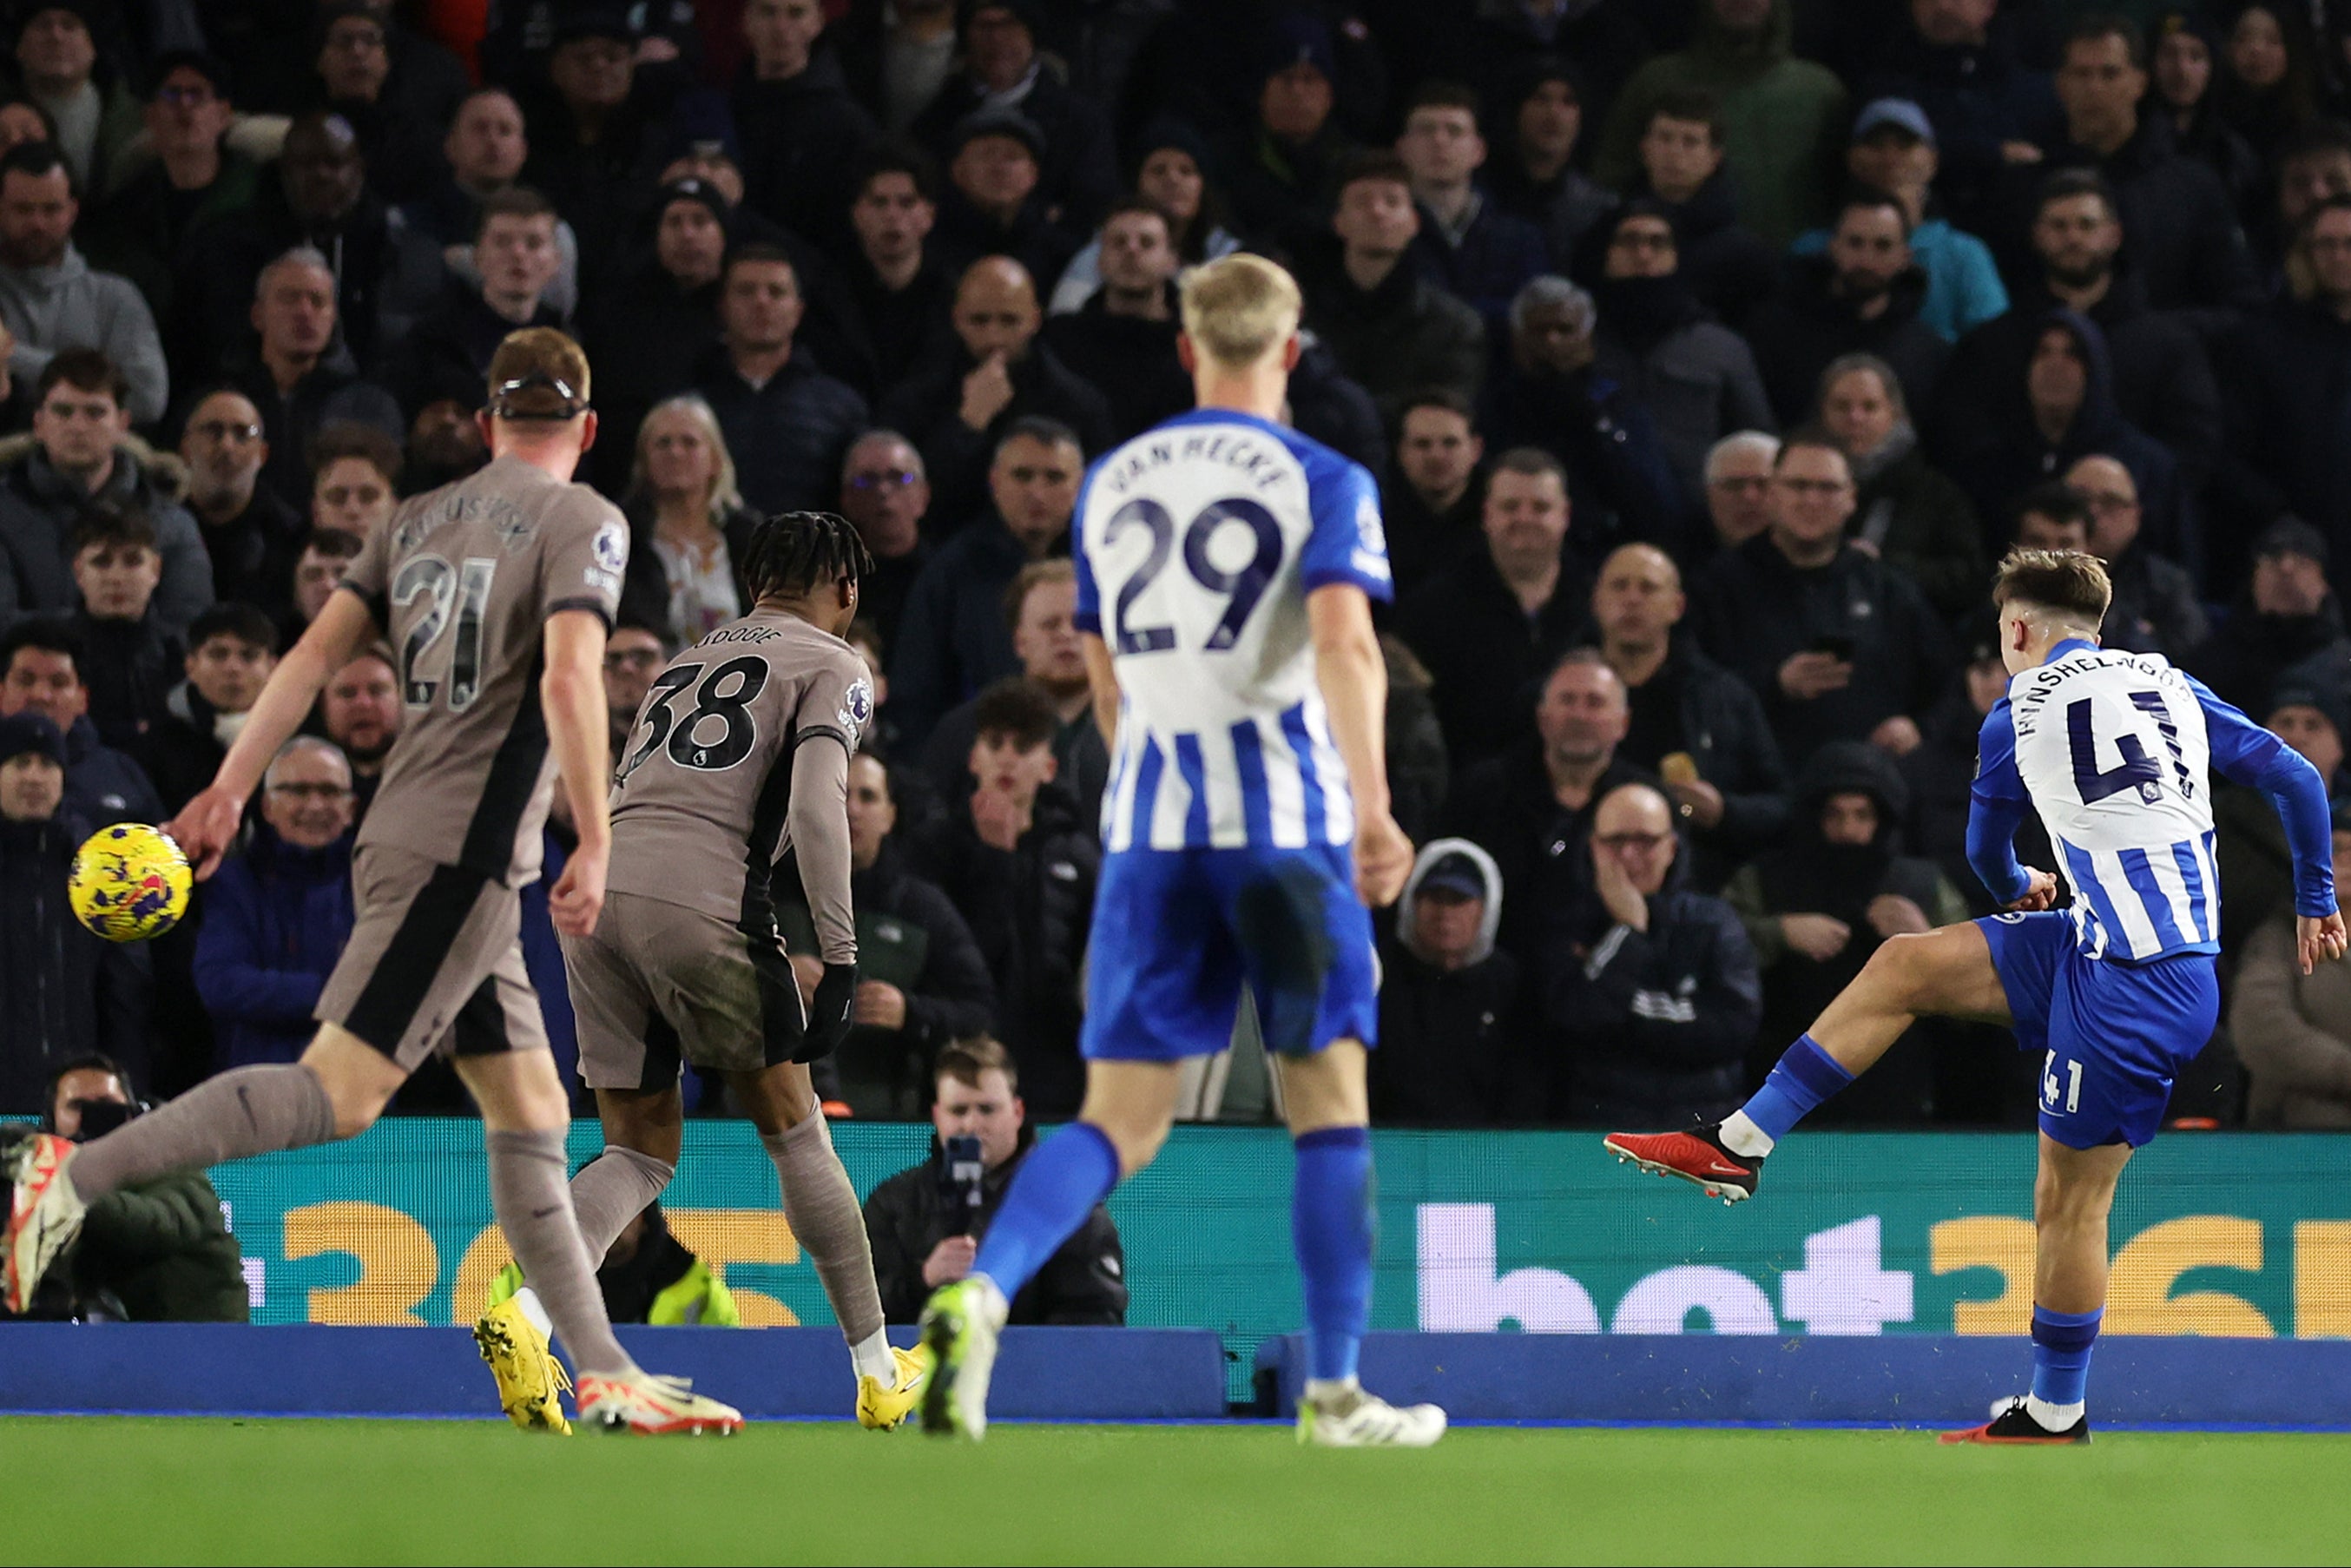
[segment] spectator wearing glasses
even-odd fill
[[[204,394],[195,403],[183,430],[179,450],[191,476],[186,504],[195,518],[212,565],[215,592],[222,598],[253,603],[281,618],[291,607],[289,592],[292,559],[307,522],[276,492],[259,483],[271,452],[258,408],[244,392],[225,388]]]
[[[92,264],[128,277],[146,298],[157,319],[168,350],[178,360],[184,341],[176,331],[177,265],[185,237],[201,223],[233,220],[252,207],[260,187],[260,166],[223,141],[235,117],[225,66],[197,50],[174,50],[159,57],[152,69],[143,120],[155,157],[124,174],[90,206],[84,230]]]
[[[630,619],[625,609],[607,639],[603,663],[612,756],[616,759],[626,755],[624,744],[652,683],[670,656],[670,643],[653,625]]]
[[[286,744],[266,773],[258,821],[243,851],[226,857],[207,888],[205,917],[196,946],[198,991],[215,1024],[215,1070],[298,1060],[316,1029],[311,1011],[354,925],[350,860],[356,799],[350,765],[333,742],[298,736]]]
[[[2089,549],[2105,561],[2114,596],[2101,631],[2102,646],[2161,654],[2177,664],[2209,635],[2209,623],[2195,581],[2183,568],[2139,543],[2143,517],[2137,484],[2129,469],[2113,456],[2095,455],[2081,458],[2064,475],[2064,485],[2078,497],[2089,514]]]
[[[688,646],[717,628],[749,612],[754,599],[743,583],[740,567],[759,518],[745,507],[737,486],[734,464],[714,413],[702,398],[687,393],[657,404],[638,428],[635,467],[624,512],[632,529],[631,549],[622,600],[623,612],[664,630],[665,641]]]
[[[922,527],[931,504],[931,492],[921,455],[904,436],[893,430],[878,429],[866,432],[852,443],[843,463],[840,510],[856,528],[874,559],[874,570],[861,580],[859,619],[870,622],[884,645],[894,643],[907,599],[931,552]]]
[[[1723,900],[1691,889],[1682,870],[1684,855],[1667,799],[1649,784],[1633,783],[1612,789],[1597,805],[1588,849],[1594,894],[1578,924],[1555,934],[1542,964],[1542,1016],[1551,1046],[1536,1054],[1551,1081],[1538,1092],[1552,1120],[1586,1124],[1683,1124],[1712,1118],[1740,1100],[1745,1089],[1743,1063],[1763,1009],[1755,951],[1736,913]]]
[[[453,93],[435,103],[395,91],[395,67],[388,33],[388,5],[380,8],[370,0],[329,0],[317,9],[311,102],[350,121],[370,162],[377,189],[394,204],[413,200],[428,191],[440,170],[441,134],[456,103]]]

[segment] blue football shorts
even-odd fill
[[[1351,848],[1328,846],[1301,849],[1133,850],[1105,856],[1092,919],[1081,1051],[1088,1060],[1173,1061],[1220,1052],[1230,1044],[1244,983],[1253,994],[1267,1050],[1282,1054],[1310,1054],[1342,1038],[1374,1045],[1378,1013],[1371,916],[1354,891]]]
[[[2120,1142],[2137,1147],[2150,1141],[2159,1128],[2177,1071],[2204,1049],[2218,1020],[2219,993],[2213,956],[2191,951],[2139,964],[2092,958],[2081,954],[2074,919],[2064,910],[1999,915],[1979,919],[2008,1000],[2020,1049],[2044,1052],[2038,1109],[2041,1131],[2071,1148],[2086,1149]]]

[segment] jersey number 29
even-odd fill
[[[1191,577],[1209,592],[1228,596],[1227,606],[1205,644],[1205,652],[1230,650],[1282,562],[1282,536],[1278,523],[1265,507],[1247,498],[1226,498],[1200,509],[1182,532],[1184,565]],[[1102,538],[1108,544],[1137,527],[1150,532],[1150,549],[1137,572],[1119,590],[1112,620],[1114,651],[1120,654],[1143,654],[1174,650],[1177,641],[1172,625],[1136,625],[1132,618],[1134,602],[1148,591],[1167,566],[1176,542],[1176,526],[1170,513],[1156,501],[1139,497],[1122,506],[1106,523]],[[1214,563],[1208,548],[1218,528],[1229,521],[1246,526],[1254,537],[1254,558],[1238,570],[1228,572]]]

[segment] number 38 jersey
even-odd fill
[[[848,643],[787,612],[756,612],[714,631],[674,659],[654,681],[616,760],[609,887],[712,914],[730,924],[763,929],[772,915],[767,885],[771,867],[789,845],[787,823],[794,754],[800,741],[826,737],[853,754],[873,710],[872,683],[862,658]]]
[[[1383,601],[1393,594],[1375,485],[1364,467],[1292,431],[1232,410],[1201,409],[1171,420],[1111,451],[1089,470],[1073,524],[1080,628],[1102,635],[1113,653],[1123,701],[1102,821],[1109,851],[1351,845],[1355,821],[1345,768],[1332,742],[1317,679],[1305,597],[1319,587],[1345,582]]]
[[[2235,730],[2250,722],[2158,655],[2105,650],[2077,641],[2060,645],[2047,663],[2017,675],[1982,726],[1976,795],[1984,800],[2029,800],[2044,823],[2073,896],[2073,913],[2085,956],[2143,962],[2181,951],[2218,952],[2220,898],[2208,770],[2216,759],[2233,773]]]
[[[585,485],[563,483],[527,462],[502,457],[468,477],[411,499],[369,538],[340,585],[360,594],[388,638],[407,711],[357,842],[391,845],[519,886],[537,878],[554,769],[539,696],[545,622],[562,610],[586,610],[611,622],[628,559],[629,529],[618,510]]]

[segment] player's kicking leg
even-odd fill
[[[457,1058],[458,1071],[483,1113],[494,1211],[510,1248],[577,1368],[579,1416],[596,1427],[653,1434],[735,1432],[743,1425],[738,1411],[692,1391],[680,1380],[646,1374],[622,1349],[612,1333],[566,1176],[565,1134],[569,1122],[567,1098],[549,1051],[544,1047]],[[551,1364],[543,1338],[535,1343],[485,1343],[483,1348],[499,1379],[503,1397],[537,1390]],[[529,1424],[509,1406],[518,1424]]]
[[[935,1291],[922,1314],[923,1344],[932,1358],[931,1376],[921,1405],[924,1428],[935,1434],[982,1438],[987,1426],[987,1397],[998,1334],[1008,1314],[1008,1302],[1123,1178],[1148,1165],[1167,1138],[1181,1083],[1180,1062],[1098,1060],[1089,1062],[1088,1089],[1078,1120],[1040,1142],[1023,1161],[981,1244],[970,1276]]]
[[[1653,1174],[1679,1177],[1731,1204],[1754,1195],[1765,1156],[1795,1123],[1876,1062],[1921,1015],[1967,1018],[2003,1024],[2011,1022],[2007,994],[1982,928],[1970,921],[1921,934],[1893,936],[1880,946],[1858,975],[1775,1064],[1761,1089],[1729,1118],[1689,1130],[1650,1134],[1613,1133],[1604,1141],[1607,1150]]]
[[[11,1311],[22,1312],[46,1272],[78,1237],[88,1203],[120,1187],[174,1172],[352,1137],[372,1124],[407,1075],[396,1063],[334,1024],[324,1024],[299,1062],[235,1069],[211,1078],[163,1106],[79,1147],[54,1134],[38,1134],[21,1145],[8,1170],[15,1189],[5,1239],[5,1301]]]
[[[1344,1448],[1431,1446],[1444,1434],[1445,1412],[1432,1404],[1398,1407],[1362,1389],[1356,1374],[1361,1343],[1368,1325],[1374,1259],[1374,1215],[1364,1047],[1353,1040],[1337,1040],[1312,1054],[1274,1057],[1297,1158],[1293,1201],[1293,1241],[1302,1280],[1308,1325],[1309,1375],[1299,1405],[1299,1441]]]
[[[2086,1382],[2091,1354],[2101,1322],[2108,1274],[2108,1217],[2118,1178],[2134,1149],[2125,1142],[2075,1150],[2043,1133],[2040,1139],[2040,1164],[2035,1186],[2036,1275],[2032,1322],[2033,1372],[2029,1394],[2000,1401],[1990,1422],[1942,1437],[1942,1442],[2003,1445],[2084,1443],[2091,1440],[2086,1408]]]

